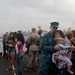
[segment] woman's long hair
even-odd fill
[[[13,32],[11,32],[8,37],[8,41],[9,40],[15,41],[14,40]],[[12,36],[11,37],[11,35],[12,35]]]
[[[66,37],[70,40],[74,38],[73,32],[70,31],[66,33]]]
[[[22,33],[18,33],[17,35],[17,39],[22,42],[23,45],[25,41],[23,34]]]

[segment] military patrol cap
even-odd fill
[[[54,27],[58,28],[59,23],[57,22],[52,22],[50,23],[52,27]]]

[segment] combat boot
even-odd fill
[[[31,68],[26,67],[25,69],[24,67],[24,71],[27,72],[31,72]]]

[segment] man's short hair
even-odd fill
[[[32,28],[32,31],[36,31],[36,28]]]

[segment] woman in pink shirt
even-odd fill
[[[22,33],[20,31],[15,38],[16,48],[16,58],[17,70],[17,75],[22,75],[21,70],[21,64],[20,60],[21,60],[24,54],[23,49],[24,41],[24,37]]]

